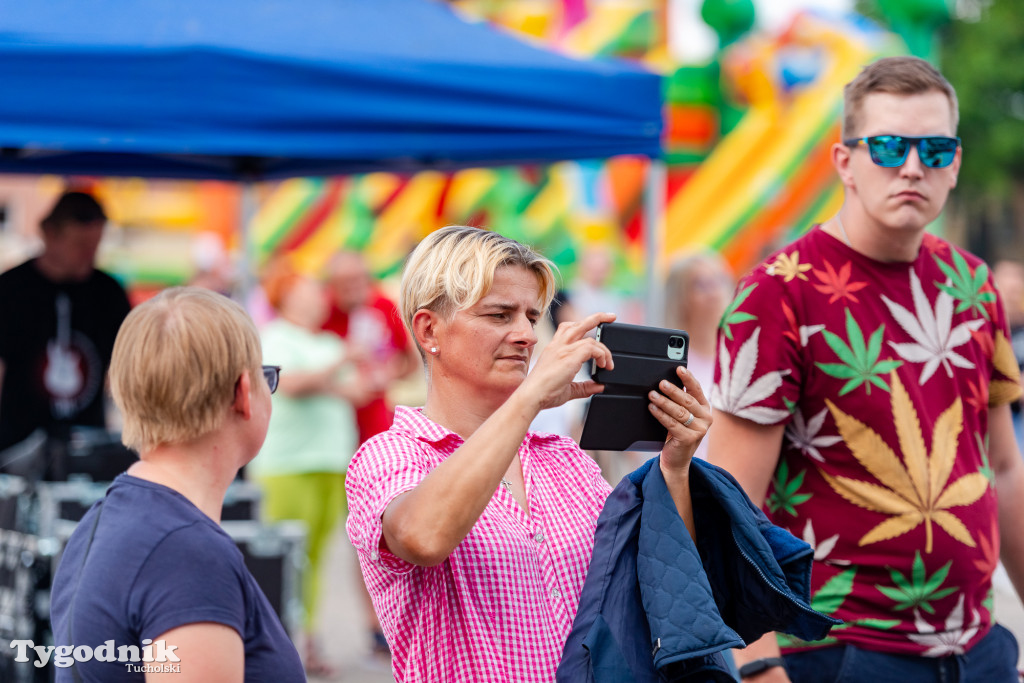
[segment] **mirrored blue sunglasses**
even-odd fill
[[[268,385],[271,395],[275,392],[278,387],[280,376],[281,366],[263,365],[262,367],[262,371],[264,378]]]
[[[843,144],[852,148],[862,143],[866,145],[872,162],[881,167],[890,168],[900,167],[905,163],[912,145],[916,147],[922,163],[928,168],[944,168],[949,166],[955,158],[956,150],[961,144],[960,137],[930,136],[922,137],[891,135],[878,135],[844,140]]]

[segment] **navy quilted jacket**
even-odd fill
[[[727,472],[695,457],[690,468],[691,488],[698,543],[692,541],[672,499],[655,457],[620,482],[609,497],[597,523],[594,551],[575,620],[556,675],[559,683],[591,683],[734,682],[721,654],[725,649],[743,646],[770,631],[782,631],[810,641],[823,638],[838,621],[809,608],[809,594],[812,548],[786,531],[771,524]]]

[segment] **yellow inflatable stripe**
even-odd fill
[[[497,184],[497,174],[491,169],[478,168],[459,171],[453,176],[446,200],[446,214],[463,220],[474,212],[483,198]]]
[[[522,219],[524,223],[524,232],[528,238],[540,237],[550,231],[557,220],[570,212],[571,199],[565,176],[553,167],[549,175],[548,181],[523,212]]]
[[[540,0],[517,0],[517,2],[508,4],[500,8],[497,18],[498,23],[513,31],[536,40],[543,40],[551,30],[552,18],[551,3]]]
[[[571,214],[568,221],[568,229],[575,243],[582,244],[600,244],[617,245],[620,240],[620,229],[614,221],[605,216],[597,215]]]
[[[733,132],[722,141],[685,187],[671,201],[666,212],[665,257],[670,258],[695,246],[713,243],[750,208],[750,204],[768,193],[773,184],[785,182],[783,171],[797,161],[797,157],[835,114],[839,104],[843,86],[870,57],[871,53],[847,40],[833,41],[829,72],[813,86],[800,93],[789,107],[784,109],[774,103],[759,107],[749,112]]]
[[[437,203],[445,182],[444,174],[434,171],[425,171],[416,174],[404,189],[384,211],[376,222],[372,239],[368,245],[365,254],[372,270],[386,270],[395,259],[402,259],[422,237],[435,228]]]
[[[275,234],[285,222],[293,219],[293,214],[297,207],[310,201],[314,195],[318,194],[321,188],[320,184],[310,179],[298,178],[282,182],[261,204],[260,208],[253,220],[251,228],[254,241],[258,244],[263,244]]]
[[[678,68],[679,64],[678,59],[672,55],[667,45],[656,45],[645,55],[641,58],[641,62],[649,69],[657,73],[665,75],[672,73]]]
[[[322,274],[330,257],[344,246],[348,235],[351,230],[351,223],[347,224],[343,219],[344,211],[344,201],[339,203],[318,229],[293,252],[294,262],[297,268],[304,272],[316,275]]]
[[[836,183],[829,192],[826,200],[822,202],[820,208],[811,217],[810,224],[820,223],[830,218],[838,212],[842,205],[845,197],[843,185],[840,183]]]
[[[624,33],[630,24],[647,9],[635,2],[605,2],[593,7],[587,18],[571,30],[566,36],[563,42],[563,48],[568,52],[579,55],[592,55],[598,53],[616,38]]]
[[[375,210],[393,194],[401,182],[401,178],[394,174],[382,172],[374,172],[363,176],[358,189],[368,206]]]

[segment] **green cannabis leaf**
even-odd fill
[[[948,562],[929,577],[921,553],[917,550],[909,579],[896,569],[888,568],[895,587],[876,585],[877,589],[896,603],[893,609],[900,610],[919,608],[931,614],[936,613],[930,603],[955,592],[955,587],[942,588],[952,564],[952,560]]]
[[[877,375],[886,375],[901,365],[902,361],[891,360],[879,361],[884,331],[884,324],[878,327],[866,343],[862,332],[853,317],[849,309],[846,309],[846,326],[849,344],[836,334],[827,330],[823,332],[826,342],[843,363],[816,363],[817,367],[829,376],[848,380],[839,393],[841,397],[867,382],[867,393],[870,394],[872,384],[889,392],[889,385]]]
[[[731,325],[757,319],[755,315],[743,312],[738,312],[737,310],[756,287],[757,282],[739,292],[733,300],[727,307],[719,324],[727,339],[732,340],[733,336],[731,330]]]
[[[989,316],[983,304],[996,301],[996,295],[991,289],[983,291],[987,282],[989,268],[983,262],[972,275],[969,265],[960,253],[954,249],[951,250],[955,269],[936,255],[934,257],[937,264],[949,280],[950,284],[935,282],[938,288],[960,302],[955,309],[956,314],[975,307],[987,321]]]

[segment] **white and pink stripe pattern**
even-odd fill
[[[596,520],[611,489],[601,476],[598,466],[568,438],[530,433],[519,448],[530,511],[528,516],[505,489],[499,486],[477,523],[445,562],[432,568],[409,565],[383,548],[381,518],[388,504],[398,495],[415,487],[427,474],[463,443],[462,438],[425,418],[420,411],[399,406],[392,428],[368,441],[356,454],[349,468],[346,485],[349,504],[348,535],[357,550],[364,577],[392,651],[396,682],[552,682],[574,617],[591,557]]]

